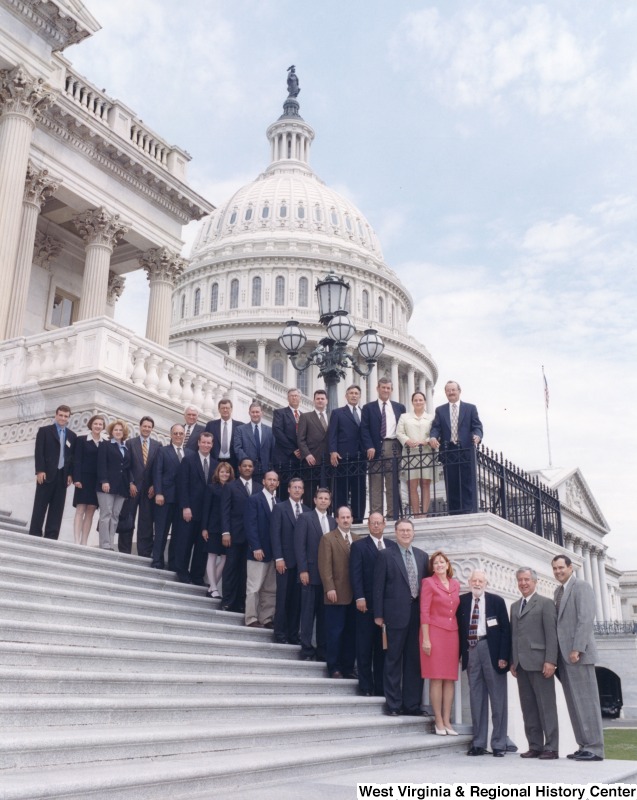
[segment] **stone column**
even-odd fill
[[[425,388],[426,404],[427,408],[430,413],[434,413],[433,385],[431,381],[427,380],[425,382]],[[422,383],[421,385],[421,391],[422,389]]]
[[[591,547],[589,550],[588,555],[590,562],[590,567],[593,587],[595,595],[596,613],[596,617],[597,621],[603,621],[603,610],[601,600],[601,592],[599,580],[599,574],[597,564],[597,550]]]
[[[146,334],[146,338],[164,347],[168,347],[171,316],[171,301],[173,288],[177,277],[182,274],[188,262],[166,248],[152,248],[139,257],[139,264],[145,269],[149,282],[150,291]]]
[[[122,225],[119,214],[112,214],[103,207],[90,209],[73,218],[73,222],[86,244],[86,255],[81,297],[78,316],[78,321],[103,316],[106,310],[111,255],[115,246],[128,230],[128,226]]]
[[[0,340],[5,338],[20,239],[25,179],[32,136],[38,114],[51,102],[52,96],[42,79],[32,76],[19,64],[12,69],[0,69]]]
[[[397,358],[391,358],[391,377],[393,388],[393,395],[394,399],[399,400],[400,394],[399,364],[400,360]]]
[[[257,369],[264,375],[266,371],[266,351],[267,339],[258,339],[257,342],[258,349],[257,356]]]
[[[600,595],[601,607],[602,615],[601,619],[605,621],[610,621],[611,617],[607,581],[606,582],[605,561],[605,556],[603,551],[597,551],[597,565],[599,581]]]
[[[415,390],[415,370],[412,365],[408,365],[407,372],[407,388],[408,400],[411,401],[411,398]],[[429,408],[428,411],[432,411]]]
[[[125,284],[126,278],[117,274],[113,270],[109,271],[107,293],[107,310],[108,316],[112,318],[114,316],[115,304],[123,292]]]
[[[586,543],[582,542],[581,544],[581,548],[583,560],[584,574],[584,578],[592,587],[593,585],[591,570],[591,566],[590,549]]]
[[[30,161],[27,168],[19,242],[5,334],[7,339],[22,335],[32,266],[34,258],[34,247],[37,221],[43,202],[57,190],[60,180],[50,178],[46,169],[38,170]]]

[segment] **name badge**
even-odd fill
[[[498,625],[498,622],[497,618],[491,617],[486,619],[487,628],[488,627],[494,627]]]
[[[67,440],[65,442],[65,446],[69,448],[71,447],[71,443]]]

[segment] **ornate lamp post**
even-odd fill
[[[307,341],[307,337],[296,320],[291,320],[287,322],[278,340],[280,345],[287,353],[294,368],[301,373],[312,365],[317,366],[327,388],[329,410],[336,408],[338,403],[337,386],[340,380],[345,377],[345,368],[351,366],[361,377],[367,377],[384,349],[384,343],[375,329],[366,329],[361,337],[357,348],[360,356],[366,362],[366,367],[361,367],[353,355],[346,350],[348,343],[357,331],[346,311],[350,286],[343,278],[330,273],[323,279],[318,281],[316,287],[319,305],[319,322],[326,327],[327,337],[320,340],[317,346],[305,359],[304,363],[299,363],[298,356],[299,352]]]

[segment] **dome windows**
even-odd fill
[[[297,207],[297,217],[300,221],[305,219],[305,207],[304,207],[302,202],[301,201]]]
[[[246,209],[244,213],[244,221],[247,222],[251,221],[253,216],[253,210],[252,205],[249,205]]]
[[[186,301],[185,294],[182,294],[180,304],[180,318],[183,319],[185,318],[185,309]]]
[[[285,278],[282,276],[277,276],[275,280],[275,306],[281,306],[285,305]]]
[[[266,220],[269,218],[270,212],[270,208],[268,202],[266,201],[263,207],[261,212],[261,216],[262,220]]]
[[[351,233],[353,230],[352,222],[350,217],[349,214],[345,214],[345,223],[347,230]]]
[[[237,220],[238,212],[236,208],[232,211],[229,221],[229,225],[233,225],[235,224]]]
[[[306,276],[299,279],[298,290],[298,307],[309,307],[309,282]]]
[[[219,286],[216,282],[212,284],[210,298],[210,312],[213,313],[218,311]]]
[[[280,206],[279,209],[279,217],[284,220],[287,216],[288,210],[287,206],[286,201],[282,201]]]
[[[252,291],[251,306],[256,307],[261,306],[262,302],[262,281],[261,277],[257,276],[252,279]]]
[[[197,288],[195,291],[194,296],[193,315],[198,316],[200,312],[201,302],[201,289]]]
[[[369,302],[369,293],[367,290],[363,290],[362,295],[362,316],[365,320],[369,320],[370,315],[369,313],[370,309]]]
[[[337,226],[339,225],[339,219],[338,214],[335,208],[333,206],[330,211],[330,218],[332,225],[336,227]]]
[[[239,279],[232,279],[230,286],[230,309],[237,309],[239,305]]]
[[[384,324],[384,301],[382,297],[378,297],[378,319],[379,323]]]
[[[323,221],[323,213],[321,208],[319,204],[317,203],[314,207],[314,221],[318,223],[322,223]]]

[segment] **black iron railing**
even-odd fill
[[[362,507],[377,508],[393,518],[428,516],[484,512],[490,512],[559,545],[563,545],[560,503],[556,493],[497,454],[481,446],[477,448],[450,448],[439,453],[427,447],[409,448],[396,447],[392,456],[369,462],[366,458],[343,458],[337,467],[332,466],[328,456],[315,466],[293,464],[273,465],[280,475],[282,487],[290,477],[297,476],[303,479],[308,487],[325,486],[331,490],[338,503],[348,502],[363,490],[367,499]],[[387,508],[386,500],[389,485],[393,493],[393,508]],[[430,493],[429,505],[424,504],[427,485]],[[401,484],[408,490],[401,495]],[[380,487],[379,474],[385,483]]]

